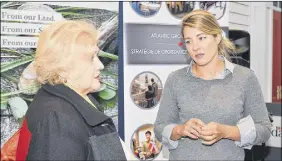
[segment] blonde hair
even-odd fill
[[[37,76],[38,81],[43,84],[48,82],[53,85],[56,84],[60,84],[66,82],[66,78],[61,73],[68,73],[72,66],[72,62],[75,61],[75,57],[81,54],[93,54],[95,46],[97,45],[97,36],[98,34],[96,28],[90,24],[84,21],[74,21],[68,20],[66,21],[56,22],[48,26],[40,33],[35,57],[34,66]]]
[[[184,34],[183,31],[186,26],[193,28],[196,28],[207,34],[209,34],[215,36],[221,36],[221,41],[218,46],[219,55],[221,55],[227,58],[229,58],[229,54],[232,54],[236,52],[236,49],[234,44],[227,38],[222,36],[223,32],[216,20],[215,16],[211,14],[211,13],[204,10],[202,10],[198,9],[200,10],[195,10],[189,13],[183,17],[182,24],[182,35],[184,38]]]

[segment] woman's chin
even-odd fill
[[[95,82],[95,84],[93,84],[91,90],[92,88],[91,92],[97,92],[101,91],[102,84],[99,82]]]
[[[204,66],[208,64],[208,61],[204,60],[200,60],[196,61],[196,64],[199,66]]]

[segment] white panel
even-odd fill
[[[229,29],[233,29],[242,30],[250,32],[249,25],[250,27],[250,3],[248,2],[230,2],[229,5],[229,10],[230,8],[229,15],[230,15],[229,20]]]
[[[251,32],[249,30],[249,26],[247,25],[243,25],[230,22],[229,25],[229,29],[243,30],[246,31]]]
[[[235,1],[237,2],[233,2],[231,3],[236,3],[248,6],[250,6],[250,2],[244,1]]]
[[[271,91],[272,87],[272,50],[271,52],[272,43],[269,43],[269,41],[272,41],[272,24],[273,22],[269,19],[271,15],[270,9],[267,9],[267,2],[252,2],[251,5],[251,18],[250,16],[251,24],[250,28],[251,34],[250,32],[251,38],[251,45],[250,62],[251,69],[253,69],[259,81],[264,96],[265,102],[272,102],[271,94],[272,95]]]
[[[231,19],[228,21],[234,23],[239,24],[246,25],[250,25],[250,20],[249,16],[248,16],[237,14],[230,12],[229,16],[230,15],[229,19]]]
[[[244,15],[248,15],[247,16],[250,14],[249,11],[250,10],[249,6],[242,4],[237,3],[235,2],[231,2],[230,5],[230,12],[237,13]]]

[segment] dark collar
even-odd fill
[[[91,126],[94,126],[99,124],[111,118],[107,116],[102,112],[95,108],[87,102],[87,101],[74,91],[68,87],[62,84],[54,85],[55,86],[45,83],[42,87],[48,92],[52,94],[62,98],[71,103],[75,108],[82,116],[87,123]],[[95,104],[93,105],[97,105],[97,102],[91,95],[89,99]]]

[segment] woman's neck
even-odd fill
[[[192,70],[193,74],[197,75],[196,76],[201,78],[207,80],[215,79],[224,69],[224,61],[220,60],[219,56],[215,56],[213,60],[204,66],[200,66],[196,64],[193,65]]]
[[[66,85],[77,93],[83,97],[86,97],[88,93],[86,90],[80,89],[79,89],[70,83],[68,82],[64,84],[66,84]]]

